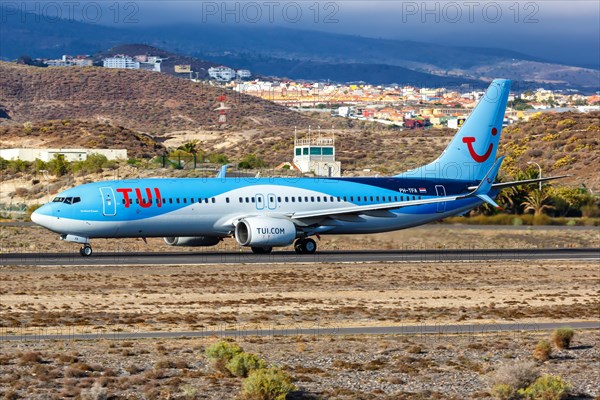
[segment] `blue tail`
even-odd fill
[[[510,86],[510,80],[496,79],[491,83],[486,92],[464,124],[438,159],[427,165],[408,171],[396,176],[428,179],[453,179],[477,182],[483,178],[495,162]]]

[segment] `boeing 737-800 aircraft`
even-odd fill
[[[260,178],[250,179],[226,178],[224,168],[217,178],[149,179],[106,181],[82,185],[62,192],[49,203],[39,208],[31,217],[34,222],[60,235],[61,240],[82,244],[80,255],[92,255],[91,239],[102,238],[163,237],[167,244],[177,246],[214,246],[224,238],[233,236],[239,245],[250,247],[256,253],[268,253],[275,247],[294,245],[295,252],[312,254],[316,251],[316,242],[310,237],[325,234],[366,234],[404,229],[463,213],[486,202],[497,207],[493,199],[501,187],[542,181],[538,179],[517,182],[493,183],[503,159],[496,157],[510,86],[509,80],[494,80],[472,113],[439,158],[425,166],[391,177],[319,178]]]

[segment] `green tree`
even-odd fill
[[[249,154],[242,158],[242,159],[238,165],[238,168],[243,169],[254,169],[263,168],[267,166],[267,164],[259,157],[254,154]]]
[[[56,154],[52,160],[47,163],[47,165],[49,172],[56,176],[63,176],[68,172],[69,168],[69,163],[65,159],[64,155],[60,154]]]
[[[534,190],[528,195],[522,203],[523,207],[525,205],[524,212],[533,211],[535,216],[543,215],[544,211],[554,209],[554,208],[550,203],[551,198],[549,194],[543,190]]]

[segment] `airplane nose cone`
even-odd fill
[[[44,222],[47,218],[48,217],[52,216],[52,206],[51,204],[47,204],[42,206],[36,210],[31,214],[31,221],[39,225],[44,226]]]

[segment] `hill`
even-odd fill
[[[159,134],[186,129],[217,128],[219,112],[214,109],[219,106],[218,96],[227,95],[227,125],[232,128],[252,128],[266,126],[308,126],[312,120],[298,113],[264,100],[207,85],[176,78],[163,74],[139,70],[123,70],[88,67],[83,68],[71,67],[39,68],[0,62],[0,102],[9,118],[5,118],[0,121],[18,123],[52,120],[73,119],[101,121],[153,134]]]
[[[17,125],[0,126],[0,137],[2,137],[2,147],[57,148],[71,147],[76,148],[93,148],[127,149],[129,157],[149,157],[164,153],[165,149],[163,145],[157,142],[150,136],[122,127],[112,125],[108,123],[87,121],[71,120],[66,119]]]
[[[483,87],[487,81],[500,76],[518,82],[521,90],[542,86],[554,89],[568,88],[591,92],[598,91],[600,74],[597,68],[583,68],[569,64],[573,56],[566,57],[568,66],[509,50],[489,47],[484,48],[444,45],[436,43],[363,37],[314,31],[240,24],[224,26],[208,24],[184,24],[158,27],[141,24],[121,28],[56,18],[41,18],[35,14],[12,10],[0,26],[0,35],[3,39],[0,49],[0,59],[15,59],[24,54],[36,57],[59,57],[63,54],[95,54],[99,50],[121,45],[124,41],[147,44],[167,49],[175,53],[188,55],[238,68],[247,67],[255,73],[304,79],[312,77],[340,82],[340,71],[344,71],[344,80],[370,82],[371,76],[381,83],[401,83],[414,84],[426,82],[431,86],[480,82]],[[304,67],[296,70],[290,67],[290,61],[297,64]],[[419,75],[413,72],[425,73],[426,79]],[[597,54],[597,50],[589,49],[592,54]],[[364,71],[373,73],[365,77]]]
[[[505,172],[513,173],[518,169],[527,168],[527,161],[535,161],[541,166],[544,176],[570,174],[575,175],[562,181],[571,186],[578,186],[584,184],[596,193],[600,188],[600,154],[599,150],[600,136],[600,112],[584,113],[569,112],[565,113],[538,113],[526,122],[521,122],[504,129],[500,146],[499,153],[507,156],[502,168]]]

